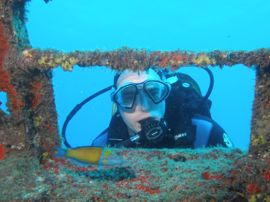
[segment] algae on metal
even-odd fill
[[[185,199],[189,201],[227,201],[248,200],[256,197],[258,201],[265,199],[270,200],[270,175],[269,171],[270,165],[270,159],[256,160],[246,155],[246,153],[238,149],[214,148],[192,150],[192,149],[124,149],[113,149],[118,155],[123,157],[125,164],[114,167],[104,167],[100,169],[95,165],[79,166],[66,159],[47,158],[41,166],[39,161],[28,153],[13,154],[0,164],[0,177],[5,183],[0,183],[1,194],[0,195],[0,200],[10,201],[11,200],[35,200],[56,201],[60,200],[101,201],[126,201],[130,200],[137,201],[177,201]]]

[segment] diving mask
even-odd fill
[[[162,81],[158,80],[146,80],[146,81],[139,83],[130,83],[119,88],[115,90],[111,97],[113,101],[117,103],[120,107],[127,109],[132,109],[133,107],[138,93],[141,92],[145,94],[151,99],[153,103],[157,104],[161,102],[167,98],[169,94],[171,89],[171,85]]]

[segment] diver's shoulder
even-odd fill
[[[205,122],[212,125],[213,128],[219,128],[223,130],[221,126],[213,119],[211,117],[200,114],[195,114],[192,116],[192,120],[194,121],[198,121]]]
[[[215,123],[216,123],[213,119],[207,116],[199,114],[194,114],[192,118],[193,119],[203,120],[208,122]]]
[[[215,121],[212,118],[205,116],[197,114],[192,118],[192,122],[195,126],[196,124],[197,132],[197,138],[202,137],[207,138],[208,141],[207,146],[221,146],[230,148],[234,146],[234,145],[229,136],[223,128]]]

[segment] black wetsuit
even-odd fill
[[[164,118],[166,120],[169,131],[168,134],[160,144],[150,145],[147,143],[142,141],[130,142],[132,141],[127,141],[124,146],[127,147],[174,148],[172,147],[185,148],[195,148],[216,146],[231,147],[233,146],[231,141],[222,128],[216,122],[211,119],[210,111],[211,101],[207,100],[202,102],[203,98],[196,82],[192,78],[185,74],[178,73],[170,76],[172,79],[173,77],[178,80],[172,84],[172,89],[170,94],[166,101],[166,110]],[[111,146],[122,146],[120,143],[130,138],[127,127],[123,121],[119,113],[116,113],[112,118],[109,126],[107,144]]]

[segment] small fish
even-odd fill
[[[79,162],[89,164],[95,164],[101,166],[107,165],[109,166],[118,165],[123,163],[122,159],[114,154],[113,153],[108,147],[96,147],[88,146],[90,147],[84,146],[86,147],[67,148],[69,149],[59,148],[61,147],[57,148],[57,152],[55,156],[56,157],[65,157],[70,158]]]
[[[0,144],[0,160],[4,160],[6,156],[6,149],[4,144]]]

